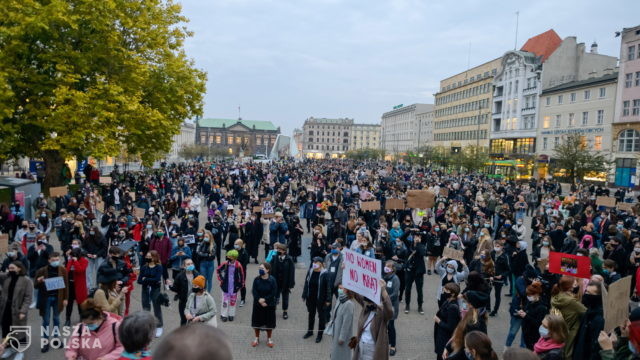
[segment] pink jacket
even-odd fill
[[[104,360],[115,360],[119,358],[124,349],[118,338],[118,330],[121,321],[119,316],[105,312],[106,318],[104,322],[96,332],[89,331],[86,325],[79,325],[74,327],[72,334],[68,340],[67,348],[65,354],[65,359],[73,358],[73,356],[87,360],[94,360],[100,358]]]

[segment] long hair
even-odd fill
[[[478,310],[472,307],[465,314],[456,327],[453,334],[451,339],[452,345],[454,352],[458,352],[464,348],[464,337],[466,334],[468,327],[475,325],[480,321],[486,321],[487,315],[486,311],[483,315],[478,315]]]
[[[485,334],[479,331],[472,331],[465,335],[464,339],[465,347],[471,350],[475,351],[475,355],[474,359],[479,360],[498,360],[498,357],[495,351],[493,350],[491,341],[489,337]]]
[[[554,296],[562,292],[564,292],[568,291],[572,289],[575,281],[575,278],[571,276],[563,275],[560,279],[556,285],[554,285],[551,292],[552,296]]]
[[[568,335],[567,325],[563,318],[559,315],[549,314],[544,317],[547,321],[549,333],[549,337],[559,344],[563,344],[567,339]]]

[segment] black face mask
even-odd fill
[[[602,306],[602,299],[601,295],[583,294],[582,299],[582,303],[588,308],[596,308]]]
[[[196,293],[200,293],[203,289],[193,287],[192,290],[192,292],[198,294]]]
[[[145,262],[148,263],[149,263],[153,260],[149,258],[145,258]]]
[[[12,278],[16,278],[18,277],[18,273],[14,271],[9,271],[9,276]]]
[[[446,293],[442,293],[440,297],[440,301],[443,302],[447,301],[450,297],[450,294]]]

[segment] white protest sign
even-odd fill
[[[379,285],[379,281],[381,277],[381,260],[370,258],[350,250],[343,249],[344,261],[344,265],[342,281],[344,287],[361,295],[373,301],[380,306],[381,303],[381,289]]]
[[[51,291],[65,288],[65,283],[63,277],[57,276],[59,277],[54,277],[45,279],[45,284],[47,291]]]

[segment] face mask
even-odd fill
[[[447,267],[446,272],[447,270],[447,273],[451,274],[455,272],[455,269],[453,268]]]
[[[164,235],[164,233],[162,232],[157,232],[157,236],[159,237],[163,237]]]
[[[450,295],[451,294],[443,292],[440,297],[440,301],[443,302],[449,299]]]
[[[86,327],[91,331],[95,331],[99,328],[100,324],[86,324]]]
[[[239,250],[241,249],[241,246],[239,245],[234,245],[234,249]]]
[[[480,255],[480,259],[484,260],[485,258],[486,260],[486,255]]]
[[[32,231],[35,230],[35,227],[30,227],[28,228]]]
[[[331,252],[333,255],[337,255],[339,254],[339,250],[337,249],[332,249]]]
[[[266,271],[263,269],[259,269],[259,275],[262,276],[266,274]]]
[[[153,260],[150,258],[145,258],[145,262],[148,263],[149,263]]]
[[[42,218],[46,218],[47,216],[47,214],[46,213],[42,213],[41,216]]]
[[[313,266],[312,264],[313,269],[319,269],[320,267],[321,266],[317,263],[313,263]]]
[[[438,227],[434,228],[435,233],[436,232],[439,232],[441,230],[439,229],[441,228]]]
[[[466,358],[469,360],[474,360],[474,358],[471,352],[469,351],[465,348],[464,350]]]
[[[615,227],[619,230],[621,230],[625,227],[621,224],[619,224]]]
[[[531,302],[535,301],[535,297],[533,296],[527,296],[527,300],[530,302]]]
[[[582,302],[586,307],[591,308],[596,308],[602,305],[602,299],[601,295],[583,294],[582,298]]]
[[[640,248],[634,248],[634,252],[636,253],[640,253]]]
[[[519,226],[523,224],[520,220],[519,222],[518,220],[517,225],[519,225]]]
[[[542,242],[543,246],[549,246],[549,242],[548,241],[544,241]]]
[[[210,241],[209,238],[204,238],[203,241],[208,243]]]
[[[72,244],[71,247],[73,249],[80,248],[80,245],[74,244]]]
[[[479,225],[479,223],[474,223],[473,225],[474,227],[478,227]]]
[[[194,293],[200,293],[198,292],[202,291],[202,289],[194,287],[192,289],[193,294]]]
[[[90,231],[89,234],[91,235],[95,235],[95,231]]]
[[[203,236],[203,234],[204,233],[201,232],[197,233],[197,236]]]
[[[511,224],[504,224],[505,229],[506,228],[510,228]]]
[[[491,226],[487,223],[485,223],[484,226],[485,228],[489,228]]]
[[[540,336],[544,338],[548,337],[549,333],[549,330],[542,325],[539,328],[539,332]]]
[[[345,295],[344,292],[345,291],[341,288],[338,288],[337,292],[338,292],[339,297],[341,297]]]
[[[464,231],[466,232],[470,232],[470,229],[469,228],[465,228]]]
[[[494,247],[494,251],[499,253],[500,252],[502,251],[502,248],[500,247]]]
[[[49,264],[53,267],[57,267],[60,266],[60,261],[53,261]]]
[[[148,224],[150,225],[146,225],[146,229],[152,229],[152,225]]]
[[[191,272],[195,270],[195,265],[188,265],[186,268],[186,270]]]
[[[454,246],[458,246],[459,242],[457,241],[453,241],[450,243]]]
[[[609,270],[607,269],[603,269],[602,272],[603,274],[608,275],[609,274]]]
[[[393,272],[393,269],[388,267],[384,267],[384,271],[385,273],[389,273]]]
[[[7,256],[10,257],[14,257],[16,256],[16,252],[12,251],[8,252],[7,251]]]

